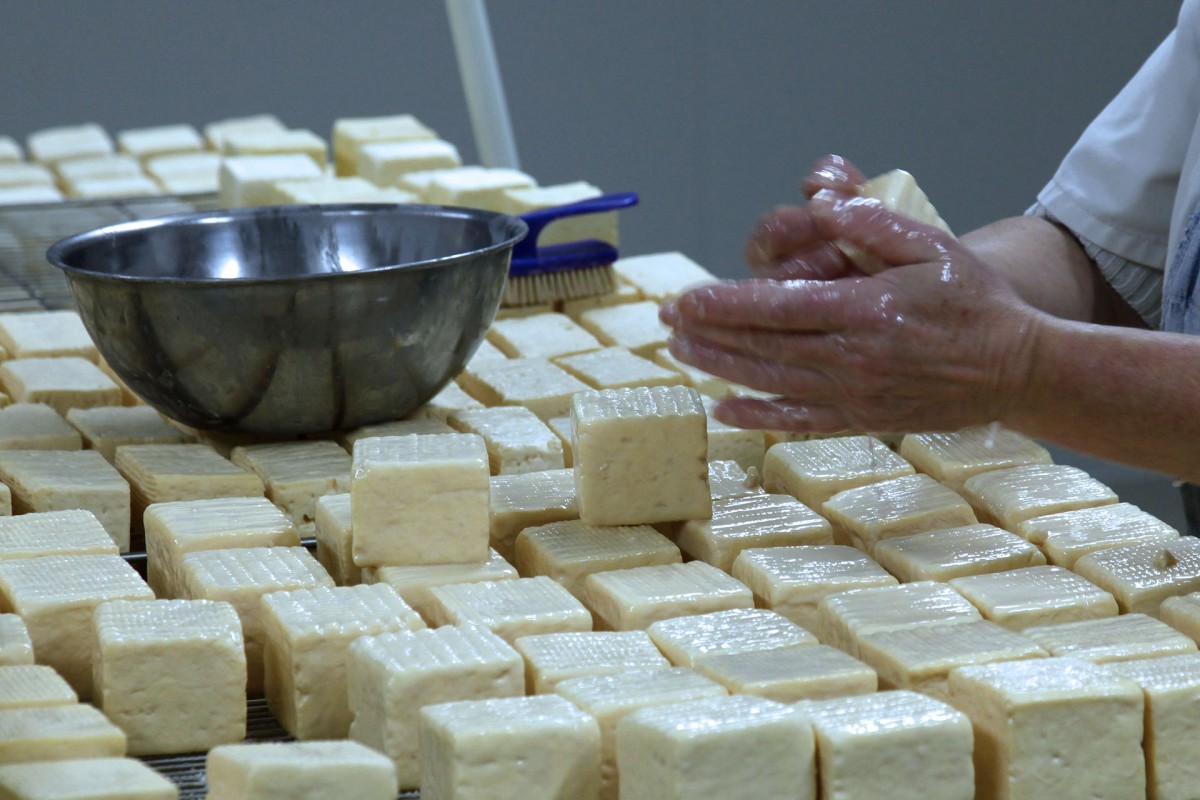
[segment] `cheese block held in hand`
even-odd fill
[[[886,209],[921,223],[932,226],[951,234],[949,226],[940,216],[924,192],[910,173],[897,169],[875,177],[860,186],[859,196],[879,200]],[[875,274],[887,266],[875,256],[848,242],[839,242],[838,246],[860,269],[869,274]]]

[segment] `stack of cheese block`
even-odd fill
[[[682,366],[665,351],[667,332],[655,316],[660,303],[712,275],[680,253],[622,258],[612,295],[498,319],[465,371],[412,417],[327,437],[267,442],[180,429],[141,403],[109,375],[72,312],[0,313],[0,511],[0,795],[49,797],[58,785],[147,786],[141,797],[174,797],[177,790],[136,756],[205,752],[212,798],[307,796],[387,798],[418,787],[423,798],[962,798],[1186,798],[1200,785],[1200,546],[1022,436],[995,425],[952,433],[812,438],[726,427],[709,415],[716,399],[746,390]],[[245,743],[247,699],[259,695],[295,742]],[[145,579],[118,554],[145,545]]]

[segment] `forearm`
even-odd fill
[[[1042,218],[1027,216],[1000,220],[963,236],[962,241],[982,260],[1000,274],[1027,303],[1051,315],[1068,320],[1143,327],[1140,317],[1109,286],[1077,240],[1062,227]]]

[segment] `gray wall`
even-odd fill
[[[744,235],[763,210],[797,198],[797,181],[811,162],[825,152],[844,152],[871,174],[899,165],[912,171],[955,231],[1023,211],[1079,132],[1174,25],[1176,0],[826,0],[613,0],[599,1],[491,0],[489,11],[523,167],[544,184],[585,178],[609,190],[638,190],[643,203],[621,222],[625,253],[680,249],[722,276],[743,276],[740,251]],[[192,0],[0,0],[0,133],[21,137],[41,127],[94,120],[112,129],[176,122],[203,122],[264,111],[326,135],[336,117],[413,112],[474,158],[474,146],[442,3],[431,0]],[[1058,452],[1061,460],[1078,461],[1131,499],[1178,523],[1179,512],[1167,480]]]

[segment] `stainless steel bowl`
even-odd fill
[[[437,393],[463,366],[479,344],[499,305],[514,244],[524,236],[528,226],[516,217],[483,211],[433,206],[339,205],[266,207],[178,215],[114,225],[64,239],[48,249],[48,260],[65,271],[81,317],[104,358],[131,389],[164,414],[196,428],[277,436],[338,430],[403,417]]]

